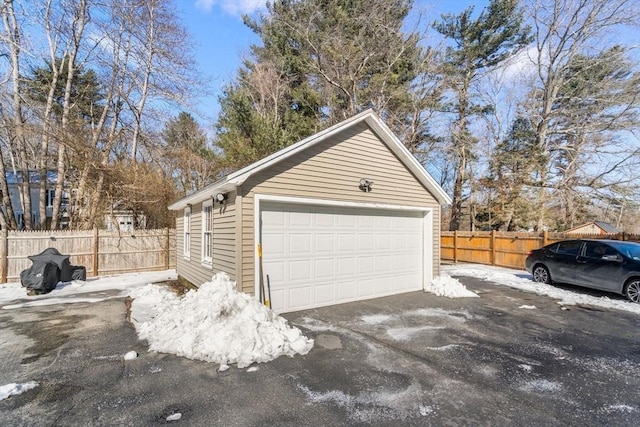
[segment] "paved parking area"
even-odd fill
[[[315,347],[309,354],[258,365],[255,372],[233,368],[219,373],[216,365],[163,354],[148,353],[126,321],[125,300],[117,299],[96,303],[0,310],[0,385],[15,382],[38,381],[39,387],[0,402],[0,425],[162,425],[166,424],[251,426],[266,425],[576,425],[637,425],[640,411],[640,315],[576,305],[565,310],[552,299],[469,278],[459,279],[481,298],[449,299],[423,293],[414,293],[288,314],[287,318],[315,340]],[[130,349],[140,352],[138,359],[126,361],[121,357]],[[181,413],[179,421],[167,421],[167,415]]]

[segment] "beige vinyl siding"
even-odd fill
[[[236,192],[228,193],[228,199],[224,205],[215,204],[214,209],[213,254],[213,271],[216,272],[222,271],[227,273],[234,281],[236,276],[236,234],[235,230],[236,222],[235,216],[236,214]]]
[[[187,261],[183,255],[183,229],[184,225],[182,215],[178,215],[176,223],[177,249],[177,271],[180,276],[197,286],[211,280],[213,273],[221,271],[228,273],[234,281],[236,274],[235,260],[236,256],[235,210],[235,192],[229,194],[227,202],[222,209],[218,203],[214,204],[213,213],[213,255],[212,266],[203,265],[202,258],[202,202],[192,206],[191,219],[191,242],[190,257]]]
[[[439,275],[440,206],[435,198],[413,175],[364,122],[345,130],[251,177],[242,187],[242,266],[241,289],[249,294],[254,294],[254,256],[255,252],[254,229],[254,194],[262,194],[391,205],[401,205],[433,208],[433,236],[434,240],[433,261],[433,273]],[[368,193],[362,192],[358,186],[361,178],[367,178],[373,181],[372,191]]]

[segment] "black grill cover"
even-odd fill
[[[86,268],[83,266],[72,266],[72,280],[75,280],[86,281]]]
[[[53,248],[48,248],[43,251],[39,254],[30,256],[28,258],[35,263],[38,262],[54,262],[58,266],[60,273],[59,280],[63,282],[68,282],[72,280],[72,270],[71,265],[69,259],[71,255],[64,255],[60,253],[57,249]]]
[[[22,271],[20,275],[22,286],[30,290],[40,293],[47,293],[52,291],[56,286],[59,280],[59,275],[60,271],[56,263],[49,261],[34,261],[33,265],[28,269]]]

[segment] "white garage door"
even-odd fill
[[[268,275],[271,288],[271,305],[278,312],[287,312],[423,289],[424,253],[424,213],[420,212],[328,207],[275,203],[263,203],[261,213],[264,278]]]

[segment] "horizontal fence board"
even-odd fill
[[[160,270],[176,268],[176,238],[175,229],[139,230],[129,233],[113,232],[96,229],[84,231],[14,231],[0,230],[0,279],[0,283],[18,281],[20,272],[30,267],[32,263],[27,256],[35,255],[50,247],[54,248],[64,255],[70,255],[70,264],[84,266],[89,277],[100,275]]]
[[[531,233],[513,232],[465,232],[459,231],[455,232],[443,231],[441,235],[441,259],[450,261],[475,263],[520,269],[525,269],[525,261],[530,251],[558,241],[583,238],[606,239],[640,242],[640,235],[623,233],[609,234],[588,234],[581,235],[562,233],[535,232]]]

